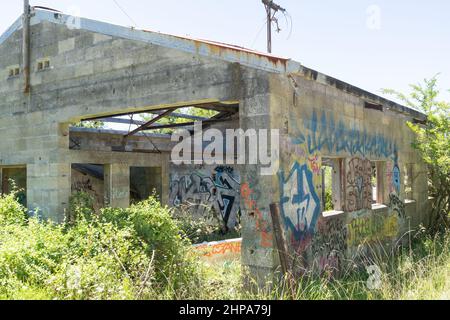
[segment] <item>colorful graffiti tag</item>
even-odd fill
[[[392,210],[397,213],[398,217],[403,219],[406,217],[405,210],[405,204],[399,198],[396,194],[390,194],[390,201],[389,206],[391,209]]]
[[[307,144],[309,154],[314,154],[323,150],[326,150],[331,153],[336,153],[345,152],[353,156],[367,157],[371,156],[387,158],[394,158],[397,151],[397,146],[392,140],[379,133],[373,134],[369,133],[365,130],[361,131],[356,128],[348,128],[343,120],[336,121],[333,116],[327,118],[326,114],[322,113],[319,120],[318,112],[314,112],[311,121],[305,121],[305,127],[309,130],[309,134],[305,135],[300,132],[293,142],[296,144]]]
[[[310,166],[314,174],[318,175],[321,174],[321,165],[320,161],[319,156],[315,155],[317,156],[309,157],[308,159]]]
[[[320,273],[329,271],[333,273],[337,272],[340,268],[343,265],[347,249],[347,228],[344,217],[333,217],[331,218],[321,218],[318,223],[317,227],[317,231],[312,241],[312,251],[314,258],[314,267],[317,268]]]
[[[357,246],[363,244],[368,244],[383,240],[384,239],[390,239],[398,237],[399,227],[399,223],[397,215],[392,215],[388,217],[377,215],[370,215],[368,216],[362,217],[354,219],[348,226],[348,237],[347,242],[348,246]]]
[[[347,212],[352,212],[364,209],[372,210],[373,195],[372,182],[371,184],[372,174],[372,165],[370,161],[357,158],[353,158],[348,162],[346,180],[346,195],[345,208]]]
[[[291,242],[297,249],[302,243],[314,233],[317,222],[321,212],[321,205],[320,200],[315,190],[313,180],[313,174],[308,168],[306,164],[302,166],[296,162],[287,177],[282,170],[279,174],[280,190],[281,195],[280,202],[281,212],[284,220],[284,224]]]
[[[221,261],[225,259],[239,259],[241,251],[242,243],[242,239],[235,239],[233,240],[229,240],[217,242],[213,242],[196,245],[195,244],[194,249],[204,258],[208,261],[213,262]]]
[[[176,207],[184,206],[201,214],[205,214],[212,209],[216,214],[220,214],[220,218],[226,228],[231,229],[235,228],[240,208],[240,180],[239,176],[235,174],[232,168],[227,168],[219,167],[215,169],[213,174],[209,176],[198,172],[193,173],[190,175],[172,179],[170,187],[170,196],[169,200],[172,205]]]

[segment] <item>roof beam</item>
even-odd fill
[[[186,108],[195,108],[206,109],[210,110],[223,111],[238,112],[240,106],[237,104],[215,103],[207,102],[205,103],[193,104],[183,105],[165,106],[160,108],[146,109],[134,112],[132,111],[120,113],[112,114],[106,114],[102,116],[98,116],[86,118],[82,118],[81,121],[92,121],[99,120],[110,117],[116,117],[132,115],[148,113],[153,113],[161,111],[163,112],[167,110],[176,110]]]
[[[140,126],[145,124],[147,122],[140,120],[136,120],[120,118],[110,117],[105,118],[101,119],[101,122],[109,123],[126,124],[132,124]],[[208,118],[190,115],[186,114],[178,113],[171,113],[170,117],[182,119],[186,119],[198,121],[203,121],[208,120]],[[152,114],[159,115],[163,113],[164,112],[149,112]]]
[[[188,127],[194,126],[197,123],[201,123],[202,125],[215,124],[213,123],[228,122],[234,120],[230,118],[228,119],[212,119],[200,122],[195,122],[179,123],[163,125],[155,125],[147,128],[142,131],[158,130],[165,129]]]
[[[173,110],[168,110],[162,113],[151,120],[144,124],[138,128],[125,135],[125,139],[126,138],[133,135],[137,133],[145,130],[149,127],[153,125],[153,124],[166,117],[171,115],[173,112],[177,110],[178,109],[171,109]]]

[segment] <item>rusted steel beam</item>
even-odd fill
[[[82,118],[81,121],[91,121],[100,120],[105,118],[116,117],[149,113],[156,113],[161,111],[172,110],[176,110],[186,108],[193,108],[206,109],[210,110],[217,109],[217,111],[231,111],[236,112],[240,109],[238,104],[233,104],[213,103],[209,102],[202,104],[186,105],[166,106],[159,108],[153,109],[151,108],[134,112],[113,113],[100,116],[86,118]]]
[[[193,122],[181,123],[162,125],[155,125],[147,128],[142,131],[145,131],[167,129],[185,127],[189,127],[193,126],[197,123],[202,123],[203,127],[205,125],[217,123],[226,122],[232,121],[234,119],[212,119],[208,120],[199,122]]]
[[[133,135],[137,133],[145,130],[151,126],[155,123],[164,118],[171,115],[173,112],[177,110],[178,109],[171,109],[173,110],[168,110],[159,115],[146,123],[145,124],[130,132],[129,134],[125,135],[125,139],[126,138]]]

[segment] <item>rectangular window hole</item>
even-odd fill
[[[383,112],[384,109],[382,105],[375,104],[373,103],[365,102],[365,106],[363,106],[367,109],[375,110]]]

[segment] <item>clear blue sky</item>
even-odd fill
[[[291,37],[283,16],[279,16],[283,32],[274,36],[274,54],[294,59],[307,66],[378,94],[381,88],[391,88],[407,92],[409,84],[441,72],[440,83],[443,98],[450,100],[450,51],[450,0],[429,0],[425,1],[391,0],[277,0],[279,4],[288,9],[293,21]],[[112,0],[31,0],[32,5],[48,6],[66,12],[79,12],[81,16],[127,26],[134,25],[151,30],[235,44],[263,51],[265,50],[265,12],[260,0],[116,0],[125,10],[134,22],[125,15]],[[22,0],[3,1],[0,23],[0,34],[22,13]],[[373,5],[377,6],[374,11],[367,9]],[[377,20],[377,7],[379,15]]]

